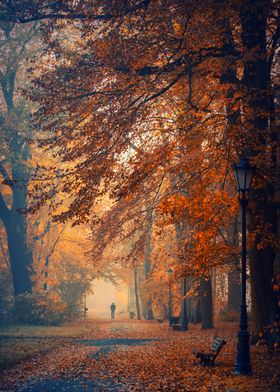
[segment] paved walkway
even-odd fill
[[[27,383],[24,387],[20,388],[20,392],[41,392],[78,391],[124,391],[129,386],[128,383],[117,382],[111,378],[106,377],[107,375],[106,370],[103,373],[104,378],[90,381],[87,380],[83,377],[73,380],[61,379],[34,380]],[[135,346],[145,344],[155,340],[153,339],[136,339],[114,338],[107,339],[80,339],[76,341],[79,344],[94,347],[99,347],[99,349],[92,354],[90,357],[98,361],[101,355],[105,355],[117,349],[122,346]],[[85,373],[83,367],[81,364],[81,373]]]
[[[280,353],[276,352],[272,355],[264,346],[255,346],[251,348],[252,365],[254,371],[252,375],[245,378],[232,375],[236,354],[236,338],[237,326],[232,323],[218,323],[213,330],[201,330],[200,325],[190,325],[189,332],[174,331],[169,328],[167,323],[163,323],[128,320],[116,320],[112,321],[94,320],[80,323],[81,333],[78,338],[73,336],[49,352],[25,360],[5,370],[0,378],[0,392],[64,392],[86,391],[147,392],[153,391],[164,392],[276,392],[280,391],[279,357]],[[216,362],[216,366],[210,368],[195,365],[192,349],[203,351],[211,344],[213,336],[223,336],[227,342]]]

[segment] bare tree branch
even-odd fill
[[[42,232],[40,234],[33,236],[33,241],[37,241],[43,238],[50,230],[51,225],[50,221],[48,221]]]

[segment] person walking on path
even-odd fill
[[[111,313],[111,318],[113,321],[114,318],[116,306],[114,303],[115,302],[113,302],[110,307]]]

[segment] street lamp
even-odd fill
[[[241,279],[241,299],[242,297],[240,315],[240,329],[238,335],[237,357],[234,372],[236,374],[247,374],[251,373],[250,354],[250,335],[248,331],[247,304],[246,306],[246,209],[248,204],[250,188],[255,169],[249,163],[246,157],[244,155],[238,164],[234,164],[233,167],[237,188],[239,195],[239,200],[242,211],[242,265],[241,272],[242,270]]]
[[[173,272],[173,271],[170,267],[167,272],[168,272],[169,282],[169,302],[168,300],[169,308],[169,325],[173,324],[172,323],[172,296],[171,283],[171,279]]]

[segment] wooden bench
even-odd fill
[[[177,330],[178,331],[182,330],[182,325],[180,323],[180,317],[171,317],[170,320],[170,326],[173,330]]]
[[[214,362],[216,358],[226,343],[226,341],[219,337],[216,337],[214,340],[213,344],[212,344],[208,353],[200,352],[193,350],[193,355],[200,360],[200,364],[204,366],[209,365],[214,365]]]

